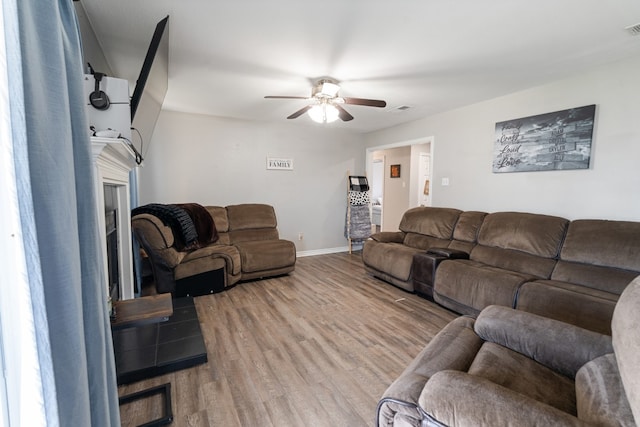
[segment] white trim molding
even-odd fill
[[[134,288],[131,225],[130,191],[129,172],[136,167],[135,154],[124,139],[91,137],[95,169],[95,183],[100,243],[103,256],[105,282],[108,287],[108,268],[106,238],[104,185],[111,185],[116,188],[118,209],[117,216],[119,283],[120,299],[130,299],[134,297]]]
[[[349,248],[347,245],[343,247],[339,247],[319,249],[313,250],[299,251],[295,254],[299,258],[303,257],[320,255],[331,254],[336,253],[349,252]],[[356,251],[362,248],[362,244],[353,244],[352,251],[356,250]]]

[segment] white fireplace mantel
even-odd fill
[[[129,299],[134,297],[134,288],[130,208],[130,186],[129,173],[136,167],[135,154],[126,141],[122,139],[91,137],[93,158],[95,169],[95,178],[96,198],[101,246],[103,255],[105,282],[108,287],[108,270],[106,238],[104,185],[110,185],[115,187],[117,195],[117,227],[118,243],[119,291],[121,299]]]

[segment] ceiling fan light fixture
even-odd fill
[[[324,96],[332,98],[337,96],[338,92],[340,88],[337,84],[330,82],[325,82],[327,81],[323,82],[319,93]]]
[[[326,103],[321,103],[323,104],[315,105],[308,110],[308,114],[313,121],[319,123],[329,123],[333,122],[338,119],[339,115],[338,109],[334,106]]]
[[[295,119],[307,113],[312,120],[318,123],[330,123],[339,119],[345,122],[351,121],[355,118],[341,106],[344,104],[383,108],[386,107],[386,102],[382,100],[349,97],[343,98],[338,95],[340,87],[337,81],[329,78],[325,78],[317,81],[313,86],[311,90],[311,97],[291,96],[265,96],[265,98],[290,99],[306,99],[309,104],[289,115],[286,119]]]

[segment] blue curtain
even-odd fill
[[[90,140],[84,107],[82,57],[78,26],[72,0],[2,0],[8,10],[15,6],[15,16],[5,16],[5,20],[17,20],[4,28],[8,31],[15,26],[18,46],[6,46],[10,52],[8,69],[12,128],[18,196],[34,315],[37,327],[36,338],[42,378],[42,395],[48,425],[89,426],[120,426],[116,381],[101,250],[98,239],[98,227]]]

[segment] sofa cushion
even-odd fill
[[[640,365],[640,309],[640,276],[627,287],[621,296],[615,309],[612,322],[612,336],[616,359],[627,398],[629,402],[636,421],[640,421],[640,369],[637,369]]]
[[[370,236],[372,240],[383,243],[403,243],[405,235],[405,233],[399,231],[397,232],[381,232],[375,233]]]
[[[223,207],[215,206],[205,206],[206,209],[209,213],[213,219],[216,229],[220,233],[225,233],[229,231],[229,223],[227,214],[227,210]]]
[[[494,383],[486,379],[463,372],[451,370],[445,370],[434,374],[420,396],[419,402],[421,407],[436,423],[427,423],[425,425],[470,426],[585,426],[577,418],[554,407],[535,400]]]
[[[231,242],[228,231],[229,231],[229,223],[226,208],[217,206],[207,206],[205,207],[213,219],[216,229],[218,233],[218,239],[216,243],[223,245],[230,245]]]
[[[615,306],[619,295],[565,282],[550,280],[540,280],[526,283],[519,288],[515,308],[568,323],[603,334],[611,335],[611,321]]]
[[[255,229],[251,229],[231,230],[228,234],[231,244],[236,245],[241,242],[258,241],[279,240],[279,234],[277,228],[257,228]]]
[[[569,378],[560,374],[528,357],[500,345],[490,342],[485,342],[477,355],[468,371],[469,374],[478,376],[536,400],[555,407],[565,412],[576,415],[576,400],[574,382]]]
[[[639,256],[640,252],[640,222],[596,220],[573,220],[569,226],[560,256],[561,260],[611,267],[640,272]]]
[[[456,209],[447,208],[425,207],[418,207],[407,210],[404,214],[399,225],[399,230],[407,233],[411,232],[431,236],[442,239],[451,239],[456,222],[461,211]]]
[[[457,250],[465,252],[468,254],[470,254],[475,246],[475,243],[462,241],[458,240],[452,240],[447,247],[454,250]]]
[[[501,345],[524,355],[570,378],[574,378],[579,368],[588,361],[612,351],[611,337],[555,320],[546,318],[529,313],[498,306],[490,306],[481,313],[475,324],[475,331],[482,339]]]
[[[554,258],[558,255],[569,221],[563,218],[552,216],[536,214],[515,212],[499,212],[490,214],[485,217],[479,232],[478,243],[481,245],[519,251],[545,258]]]
[[[580,420],[599,426],[635,426],[634,418],[621,381],[620,374],[614,354],[610,353],[590,361],[581,368],[576,376],[575,383],[578,416]]]
[[[411,278],[413,255],[422,250],[399,243],[383,243],[373,240],[368,240],[363,248],[362,258],[365,265],[374,269],[385,273],[402,281],[407,281]]]
[[[616,268],[559,260],[554,269],[551,276],[553,280],[578,284],[582,286],[615,294],[619,296],[629,283],[638,275],[638,271],[627,270]],[[640,264],[637,264],[636,268],[640,268]],[[640,248],[638,248],[639,253],[640,255]]]
[[[471,259],[492,266],[507,270],[515,271],[533,276],[537,278],[550,278],[556,263],[554,259],[542,257],[520,251],[480,245],[476,245],[471,252]]]
[[[404,245],[425,251],[432,247],[446,247],[450,241],[448,240],[438,238],[421,234],[411,232],[407,232],[404,238]]]
[[[246,241],[234,243],[240,254],[242,270],[243,273],[250,273],[273,270],[294,265],[296,261],[296,251],[293,242],[286,240],[265,240],[263,241]]]
[[[229,236],[231,244],[236,244],[242,242],[274,240],[278,240],[279,236],[275,212],[272,206],[263,204],[243,204],[239,205],[232,205],[226,207],[229,223]]]
[[[495,304],[513,307],[518,289],[522,283],[535,279],[532,275],[517,272],[494,267],[472,260],[445,260],[438,266],[434,286],[434,300],[440,304],[457,312],[465,314],[476,315],[488,305]]]
[[[238,205],[231,205],[226,207],[229,223],[229,231],[266,228],[277,228],[277,222],[275,212],[272,206],[264,204],[242,204]]]
[[[480,228],[487,214],[486,212],[470,211],[465,211],[460,214],[453,233],[453,239],[465,242],[475,243],[477,240]]]

